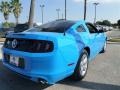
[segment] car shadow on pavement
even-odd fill
[[[72,81],[72,80],[68,78],[64,80],[59,82],[61,84],[67,85],[75,87],[79,87],[84,89],[97,90],[120,90],[120,86],[118,85],[107,84],[94,82],[86,81],[81,81],[75,82],[77,81]]]
[[[32,81],[19,76],[18,74],[14,73],[3,66],[1,60],[0,63],[0,90],[42,90],[50,87],[51,86],[53,85],[47,85],[39,83],[34,82]],[[71,86],[76,87],[87,89],[98,90],[120,90],[120,86],[116,85],[108,84],[100,83],[85,81],[81,81],[79,82],[73,81],[69,78],[68,78],[66,79],[65,79],[57,83],[58,84],[62,84]]]

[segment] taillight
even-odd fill
[[[39,51],[42,52],[40,51],[45,52],[52,52],[54,47],[52,42],[50,41],[46,41],[42,42],[35,43],[37,44],[36,51],[39,52]]]
[[[26,39],[19,39],[15,38],[17,39],[11,38],[7,38],[4,45],[5,48],[12,49],[20,51],[28,52],[35,53],[43,53],[52,52],[54,48],[53,42],[51,41],[44,40],[40,40]],[[16,44],[16,47],[12,47],[14,46],[12,45],[16,43],[13,43],[14,41],[15,39],[17,43]]]
[[[46,51],[50,49],[50,44],[47,43],[45,47],[45,51]]]

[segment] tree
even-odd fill
[[[98,21],[97,20],[96,25],[103,25],[103,22],[102,21]]]
[[[22,9],[21,2],[20,4],[19,0],[11,0],[12,11],[16,20],[16,26],[18,24],[19,20],[18,20]]]
[[[120,29],[120,20],[119,21],[118,19],[117,24]]]
[[[67,18],[67,0],[65,0],[65,21]]]
[[[103,22],[103,25],[110,26],[111,26],[111,22],[107,20],[103,20],[102,24]]]
[[[84,20],[86,20],[86,16],[87,6],[87,0],[84,0]]]
[[[8,28],[15,27],[15,24],[11,22],[7,23],[5,22],[3,23],[2,24],[3,29],[4,28]]]
[[[6,19],[6,24],[9,18],[9,14],[11,13],[11,9],[12,9],[10,4],[8,4],[10,3],[6,1],[2,1],[0,5],[0,10],[3,14],[5,21]]]
[[[120,20],[119,21],[118,19],[117,24],[120,25]]]
[[[31,0],[30,11],[29,15],[29,19],[28,24],[29,22],[29,28],[33,27],[34,14],[35,2],[35,0]]]

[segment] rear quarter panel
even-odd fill
[[[76,63],[79,57],[79,52],[75,39],[72,35],[66,33],[66,35],[61,38],[59,38],[58,43],[58,50],[59,50],[61,54],[64,59],[64,61],[63,61],[66,65],[66,67],[67,71],[71,71],[72,69],[72,73],[73,72],[76,65]],[[70,66],[69,67],[70,64],[74,64]]]

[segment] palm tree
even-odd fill
[[[31,0],[30,11],[29,15],[29,19],[28,24],[29,22],[29,28],[33,27],[34,14],[35,2],[35,0]]]
[[[2,1],[0,5],[0,10],[3,14],[4,18],[7,24],[8,18],[9,20],[9,15],[11,12],[11,4],[10,6],[9,2],[5,1]]]
[[[20,4],[19,0],[11,0],[11,3],[12,11],[16,20],[16,26],[18,24],[19,20],[18,20],[22,9],[21,2]]]
[[[65,0],[65,21],[67,18],[67,0]]]
[[[87,0],[84,0],[84,20],[86,20],[86,16],[87,6]]]

